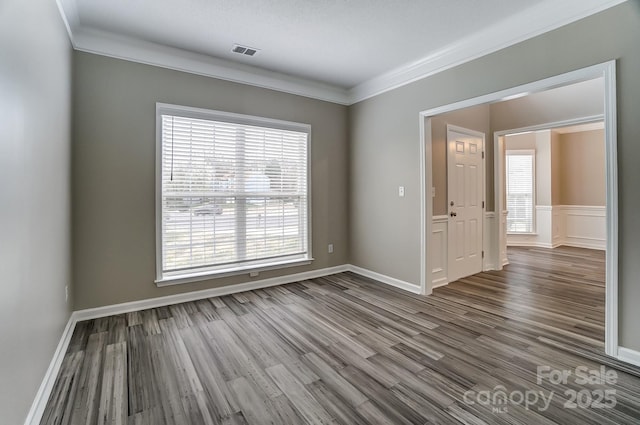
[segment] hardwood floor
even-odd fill
[[[573,248],[548,249],[510,249],[510,263],[503,271],[481,273],[438,289],[429,297],[418,296],[348,273],[267,289],[125,314],[78,323],[41,423],[46,424],[375,424],[623,424],[640,423],[640,370],[606,357],[603,352],[604,290],[604,253]],[[608,383],[580,383],[578,367],[599,372],[602,365],[609,374]],[[565,383],[553,381],[555,371],[571,371]],[[537,376],[538,367],[549,366],[548,374]],[[577,408],[564,406],[574,400]]]

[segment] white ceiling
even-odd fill
[[[447,68],[565,24],[624,1],[622,0],[467,0],[134,0],[59,0],[74,46],[78,49],[222,78],[322,98],[320,92],[325,91],[327,100],[349,103]],[[255,57],[248,57],[232,53],[231,48],[236,43],[261,49]]]

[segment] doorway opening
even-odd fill
[[[442,166],[433,158],[439,153],[433,142],[432,127],[440,115],[473,107],[520,98],[529,95],[602,78],[604,88],[602,96],[603,111],[598,117],[604,124],[606,182],[606,262],[605,297],[605,353],[611,356],[618,357],[618,290],[618,227],[616,105],[615,60],[564,74],[482,96],[427,110],[420,113],[421,183],[421,288],[423,294],[430,294],[435,286],[448,283],[442,276],[441,267],[434,267],[435,263],[442,262],[441,253],[434,249],[433,236],[444,223],[434,221],[442,215],[442,190],[438,191],[439,177],[434,177],[434,167]],[[484,174],[494,182],[487,187],[492,210],[485,212],[483,223],[484,270],[502,269],[501,242],[506,237],[501,229],[504,202],[501,189],[503,165],[499,155],[487,155],[491,162],[493,174]],[[499,146],[499,135],[495,135],[493,148]],[[581,118],[582,122],[590,120],[597,121],[595,116]]]

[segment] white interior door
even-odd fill
[[[482,271],[483,224],[484,178],[483,156],[484,148],[484,134],[448,125],[447,130],[448,160],[448,211],[449,215],[448,238],[448,278],[450,282]]]

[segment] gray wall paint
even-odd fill
[[[71,47],[55,2],[50,0],[4,0],[0,7],[0,131],[0,271],[2,278],[0,300],[0,421],[4,424],[18,424],[23,422],[45,374],[71,311],[65,301],[65,285],[70,284],[70,131]]]
[[[637,113],[640,108],[640,50],[636,47],[640,36],[640,1],[632,0],[608,10],[484,57],[356,104],[351,107],[351,257],[352,263],[415,284],[419,283],[420,270],[419,126],[418,115],[420,111],[516,86],[618,58],[618,151],[619,155],[620,239],[620,341],[622,345],[636,350],[640,349],[640,311],[635,306],[640,298],[640,288],[635,277],[640,274],[640,264],[636,260],[640,254],[640,223],[635,218],[640,205],[636,182],[640,179],[640,146],[637,142],[640,126]],[[407,187],[407,197],[397,198],[397,187],[400,183]],[[500,123],[492,123],[494,132]]]
[[[348,177],[347,108],[340,105],[195,75],[75,51],[74,59],[73,227],[75,310],[216,287],[348,263]],[[160,102],[246,114],[311,124],[312,212],[313,263],[307,266],[260,273],[258,279],[243,275],[159,288],[155,284],[155,102]],[[327,254],[327,243],[334,243],[334,254]]]

